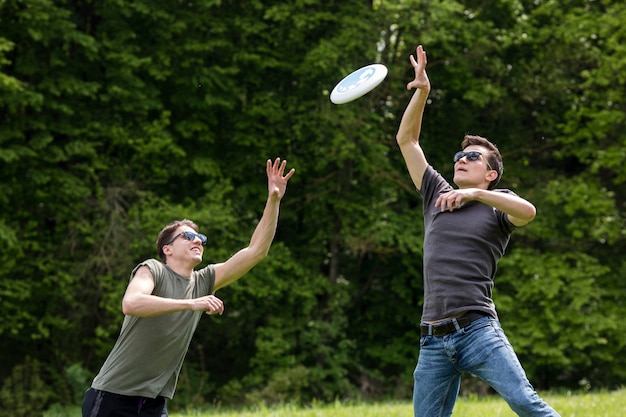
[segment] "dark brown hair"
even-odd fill
[[[197,233],[199,230],[198,226],[192,221],[187,219],[180,220],[174,221],[169,224],[162,229],[159,234],[156,243],[157,250],[160,258],[164,262],[166,261],[166,257],[163,251],[163,247],[173,238],[176,231],[180,226],[188,226],[194,230]]]
[[[490,182],[488,189],[494,189],[502,177],[503,171],[503,166],[502,157],[499,150],[495,144],[483,137],[475,135],[465,135],[461,145],[461,150],[471,145],[481,146],[489,150],[489,152],[486,156],[487,161],[493,170],[495,170],[498,174],[497,178]]]

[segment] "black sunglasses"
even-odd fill
[[[477,151],[470,151],[466,152],[462,151],[459,151],[454,155],[453,160],[454,163],[458,162],[461,158],[466,157],[468,161],[475,161],[479,159],[482,154],[481,152]],[[485,157],[485,162],[489,170],[494,170],[493,169]]]
[[[178,237],[183,236],[183,238],[189,241],[193,241],[197,236],[199,238],[202,244],[202,245],[206,245],[207,240],[206,236],[202,234],[189,231],[184,231],[174,236],[169,242],[165,243],[165,245],[168,245],[175,241]]]

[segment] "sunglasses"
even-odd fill
[[[182,236],[185,240],[192,241],[197,237],[199,238],[202,244],[202,245],[206,245],[207,240],[207,236],[206,236],[202,234],[189,231],[184,231],[174,236],[169,242],[165,243],[165,245],[168,245],[175,241],[178,237]]]
[[[479,159],[482,155],[482,153],[478,151],[469,151],[467,152],[463,151],[459,151],[454,155],[453,160],[454,163],[458,162],[461,158],[465,157],[469,161],[475,161]],[[493,170],[493,169],[487,160],[485,158],[485,162],[489,170]]]

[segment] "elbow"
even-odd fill
[[[532,204],[530,204],[528,210],[527,214],[527,218],[528,222],[533,221],[536,215],[536,207]]]
[[[513,217],[509,217],[512,223],[517,227],[521,227],[533,221],[536,215],[536,209],[531,203],[523,213],[519,213],[518,215]]]
[[[517,227],[521,227],[533,221],[536,215],[536,207],[531,203],[527,201],[523,200],[523,204],[519,204],[513,209],[509,211],[505,211],[508,215],[508,219],[513,225]]]
[[[124,297],[122,301],[122,311],[124,315],[131,315],[129,316],[137,315],[137,309],[136,305],[130,297]]]
[[[250,260],[252,265],[255,265],[259,263],[266,258],[269,254],[270,247],[268,245],[267,247],[263,246],[258,246],[260,247],[254,247],[248,248],[252,250],[250,252],[251,256]]]
[[[269,254],[269,248],[265,249],[267,250],[260,250],[255,253],[253,259],[254,264],[258,264],[259,263],[266,258]]]
[[[131,305],[128,303],[123,301],[122,304],[122,311],[124,315],[133,315],[132,313],[133,311]]]
[[[398,133],[396,136],[396,141],[399,147],[402,148],[409,146],[413,146],[417,147],[418,145],[418,139],[419,135],[414,135],[403,133]]]

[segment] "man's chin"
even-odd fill
[[[202,254],[193,254],[195,255],[191,258],[197,263],[203,262],[202,261],[203,259]]]

